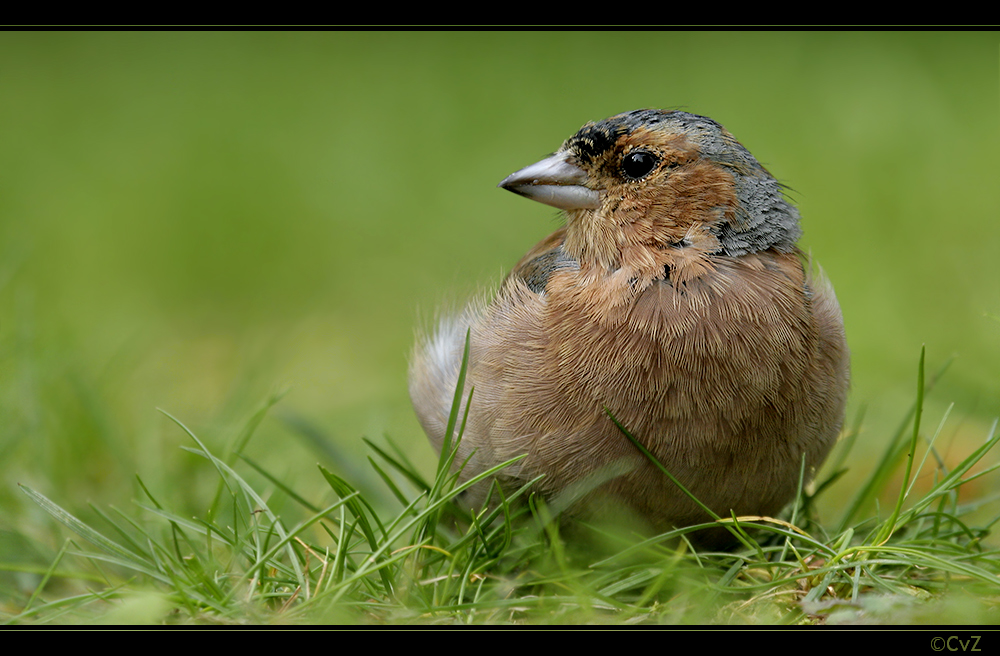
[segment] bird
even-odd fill
[[[729,131],[708,117],[676,110],[641,109],[586,123],[553,154],[504,178],[498,187],[562,211],[563,225],[524,254],[491,297],[475,299],[464,310],[441,317],[436,327],[418,337],[410,362],[409,391],[416,414],[433,447],[441,451],[468,340],[467,373],[461,411],[465,423],[453,465],[462,482],[520,456],[493,476],[507,494],[525,486],[571,518],[629,518],[651,530],[664,532],[709,521],[716,516],[774,516],[797,495],[800,485],[811,480],[841,433],[850,376],[849,354],[839,302],[827,277],[798,247],[800,216],[781,185]],[[483,481],[466,492],[464,502],[475,508],[489,502],[491,481]],[[624,435],[623,429],[648,451],[646,455]]]

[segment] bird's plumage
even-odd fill
[[[607,417],[605,407],[690,491],[719,515],[772,515],[794,496],[803,459],[809,476],[823,462],[841,427],[848,381],[848,354],[839,306],[828,282],[811,276],[795,243],[800,234],[798,211],[786,200],[780,185],[733,136],[711,119],[679,111],[638,110],[586,125],[551,156],[506,178],[501,187],[565,210],[566,224],[533,248],[514,268],[490,302],[470,305],[463,313],[444,319],[435,333],[418,343],[411,366],[410,393],[420,421],[436,448],[440,449],[457,380],[467,330],[472,334],[468,382],[476,387],[458,457],[465,479],[523,453],[528,457],[502,472],[500,482],[513,486],[543,475],[536,488],[549,498],[565,501],[572,512],[630,512],[661,530],[705,520],[707,516],[641,454]],[[481,503],[485,485],[470,500]]]

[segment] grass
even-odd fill
[[[180,420],[164,412],[192,443],[184,449],[203,459],[219,479],[217,491],[203,516],[191,518],[169,509],[170,502],[138,481],[144,497],[133,511],[95,509],[102,522],[86,523],[40,492],[22,485],[23,493],[71,532],[27,599],[1,616],[5,624],[102,623],[228,624],[383,623],[479,624],[510,623],[555,624],[817,624],[832,623],[979,622],[995,620],[1000,602],[1000,558],[986,539],[998,516],[977,527],[968,523],[969,514],[996,499],[959,500],[963,486],[1000,468],[983,464],[1000,437],[994,424],[982,445],[949,470],[934,447],[940,428],[927,439],[922,420],[926,385],[921,354],[915,405],[839,521],[819,523],[814,512],[816,497],[835,488],[849,453],[838,453],[833,470],[809,492],[803,489],[786,518],[736,517],[716,519],[738,533],[742,546],[731,552],[699,552],[685,536],[710,524],[682,528],[651,538],[607,532],[603,527],[559,521],[526,486],[506,499],[495,486],[492,508],[470,513],[453,502],[461,492],[511,462],[460,485],[452,467],[464,420],[459,416],[461,380],[449,421],[446,444],[432,480],[425,479],[398,448],[371,443],[368,462],[401,509],[391,514],[377,511],[385,499],[371,498],[320,464],[318,474],[327,482],[333,501],[314,504],[243,453],[256,428],[282,395],[271,396],[246,422],[230,450],[216,455]],[[878,511],[877,498],[901,466],[905,473],[889,512]],[[913,494],[916,475],[932,470],[935,482],[921,494]],[[857,432],[850,430],[839,446],[848,451]],[[250,484],[249,474],[260,475],[264,484]],[[68,584],[82,591],[62,595]],[[875,506],[876,514],[865,517],[863,510]]]

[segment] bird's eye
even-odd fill
[[[636,181],[646,176],[655,168],[659,161],[657,157],[651,153],[646,151],[637,150],[629,153],[622,159],[621,169],[625,176]]]

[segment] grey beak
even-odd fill
[[[558,152],[510,175],[500,182],[498,186],[536,201],[565,210],[580,209],[595,209],[600,207],[600,193],[584,186],[588,179],[586,171],[569,161],[569,152]]]

